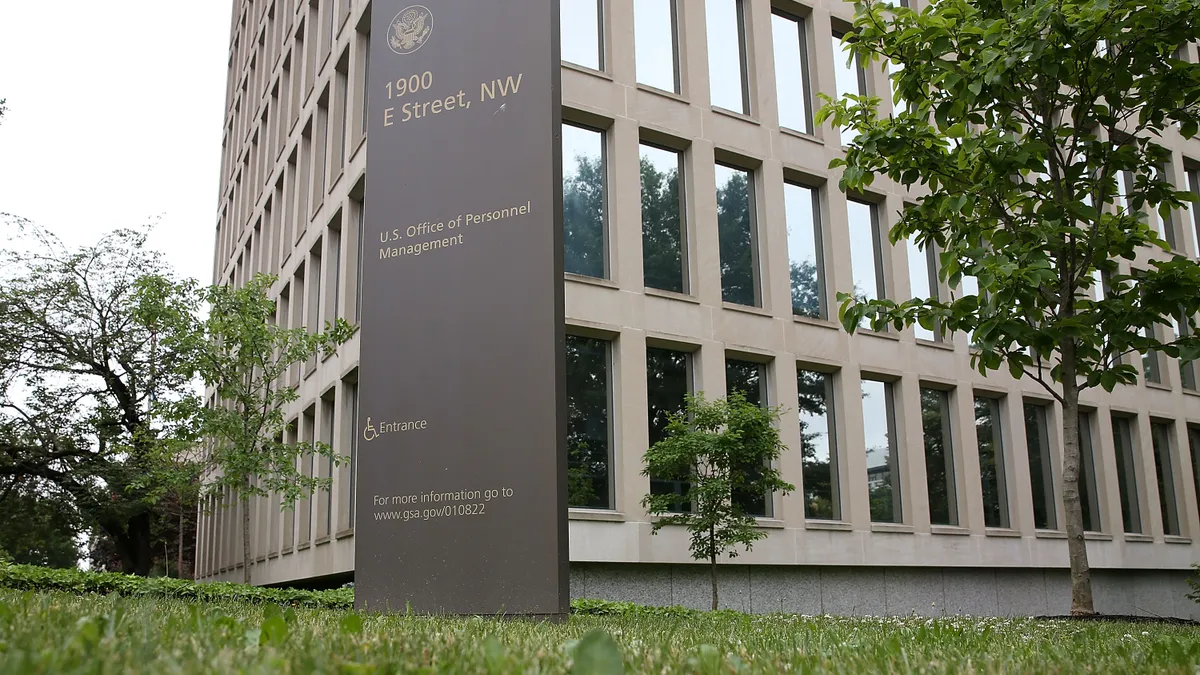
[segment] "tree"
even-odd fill
[[[1036,380],[1064,407],[1063,504],[1071,567],[1073,615],[1094,613],[1079,494],[1080,453],[1078,405],[1080,390],[1134,383],[1138,372],[1129,357],[1156,350],[1189,361],[1200,355],[1194,335],[1200,303],[1200,265],[1171,253],[1175,213],[1192,195],[1174,189],[1163,171],[1171,156],[1157,141],[1166,134],[1196,135],[1200,100],[1200,66],[1176,58],[1178,48],[1200,38],[1200,5],[1195,0],[1082,2],[942,0],[919,12],[879,2],[856,5],[855,32],[848,41],[860,64],[892,63],[895,100],[906,103],[900,113],[881,118],[876,97],[849,96],[824,108],[817,118],[855,129],[859,136],[831,166],[844,166],[840,187],[861,192],[880,174],[907,187],[920,185],[918,204],[905,210],[890,232],[893,243],[905,237],[940,251],[940,277],[955,287],[966,274],[978,279],[979,292],[948,301],[917,299],[900,303],[887,299],[865,302],[840,293],[842,325],[852,332],[864,318],[877,330],[919,324],[930,330],[973,331],[973,363],[982,373],[1006,367],[1013,376]],[[1177,316],[1184,337],[1159,339]],[[1154,209],[1165,224],[1166,241],[1149,222]]]
[[[80,557],[80,551],[77,540],[83,529],[83,522],[69,497],[60,491],[50,492],[33,480],[27,479],[23,484],[11,480],[0,497],[0,511],[6,515],[0,522],[0,559],[7,559],[14,563],[63,568],[75,567]]]
[[[567,272],[594,277],[605,277],[605,253],[604,230],[605,180],[602,163],[599,157],[592,158],[580,153],[575,159],[578,169],[574,175],[564,175],[563,185],[564,197],[564,264]]]
[[[354,329],[342,319],[326,324],[324,332],[310,334],[306,328],[288,329],[275,324],[276,304],[267,294],[275,278],[259,274],[243,287],[212,286],[202,294],[210,309],[208,317],[193,335],[190,350],[194,371],[215,394],[215,402],[201,410],[199,434],[209,444],[206,465],[215,472],[205,487],[210,493],[230,487],[239,498],[242,509],[243,581],[251,582],[250,499],[278,493],[287,508],[310,493],[330,487],[330,479],[316,476],[298,466],[303,457],[323,456],[338,464],[341,460],[327,444],[286,442],[284,407],[298,399],[296,380],[288,372],[319,355],[331,354],[352,335]]]
[[[0,255],[0,488],[18,487],[30,494],[53,494],[68,499],[87,527],[98,527],[110,538],[123,571],[146,576],[151,568],[154,486],[168,440],[175,437],[176,427],[156,412],[187,398],[190,381],[180,371],[181,353],[170,345],[175,335],[191,323],[193,284],[176,279],[146,245],[146,231],[123,229],[105,235],[94,245],[73,248],[25,220],[10,216],[9,245]]]
[[[646,494],[641,502],[654,518],[653,531],[656,535],[665,525],[685,526],[691,534],[690,551],[694,559],[709,562],[712,587],[712,610],[718,608],[717,556],[727,554],[732,558],[737,556],[739,545],[748,551],[767,534],[756,527],[755,517],[745,513],[733,495],[738,492],[764,494],[775,492],[786,494],[794,490],[771,464],[778,459],[784,448],[774,423],[781,415],[780,408],[762,408],[747,401],[742,393],[734,392],[724,399],[707,402],[701,394],[687,397],[685,410],[670,414],[665,438],[645,452],[643,474],[665,480],[686,481],[687,490],[682,500],[693,505],[687,513],[676,512],[679,496],[675,494]]]

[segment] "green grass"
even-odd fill
[[[78,595],[59,592],[0,590],[0,673],[390,673],[395,672],[496,673],[615,672],[604,661],[618,653],[626,672],[670,673],[883,672],[1194,672],[1200,661],[1200,628],[1143,624],[1052,622],[1005,619],[844,618],[783,616],[748,616],[727,612],[678,616],[633,611],[621,616],[573,616],[568,623],[556,625],[497,619],[450,619],[368,615],[333,609],[297,609],[230,601],[200,602],[169,598]],[[614,646],[597,630],[611,635]]]

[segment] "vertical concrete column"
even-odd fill
[[[841,370],[837,379],[841,384],[836,397],[835,413],[838,418],[839,446],[839,471],[843,473],[840,484],[846,489],[842,495],[842,506],[843,520],[852,524],[854,530],[869,531],[871,527],[863,415],[863,408],[861,400],[861,373],[855,368]]]
[[[609,131],[608,149],[609,153],[608,170],[609,189],[607,198],[609,262],[612,280],[624,289],[639,293],[644,289],[640,199],[617,199],[613,195],[640,195],[640,154],[638,125],[636,121],[625,117],[617,117]]]
[[[952,415],[957,417],[960,438],[956,448],[962,459],[962,480],[955,486],[959,507],[960,525],[969,528],[972,535],[983,535],[986,530],[983,508],[981,473],[978,449],[978,439],[975,426],[974,393],[969,383],[964,381],[951,398]]]
[[[630,49],[616,49],[615,45],[635,45],[634,32],[635,20],[634,16],[635,0],[604,0],[604,12],[603,21],[605,28],[605,59],[606,69],[617,83],[631,87],[636,86],[636,53]]]
[[[1139,491],[1143,507],[1142,513],[1143,533],[1153,536],[1156,541],[1161,541],[1164,535],[1160,496],[1158,490],[1157,477],[1150,418],[1144,413],[1137,416],[1137,422],[1134,428],[1134,442],[1137,447],[1136,454],[1137,458]]]
[[[797,489],[787,496],[775,495],[773,517],[785,522],[788,527],[802,528],[804,524],[804,497],[802,443],[798,413],[798,389],[795,359],[789,354],[781,354],[774,363],[773,401],[785,409],[779,421],[780,439],[786,447],[776,465],[784,480],[793,484]]]
[[[1176,469],[1175,476],[1178,514],[1181,536],[1195,539],[1200,530],[1197,530],[1197,516],[1198,512],[1194,463],[1190,450],[1190,442],[1186,420],[1178,419],[1174,422]]]
[[[715,159],[711,141],[697,139],[692,145],[689,153],[691,162],[685,177],[692,199],[692,218],[690,233],[694,239],[694,245],[689,248],[694,255],[692,294],[698,298],[702,305],[718,308],[722,307],[722,298],[716,192]],[[722,390],[724,380],[722,375]]]
[[[841,54],[834,54],[824,46],[830,44],[833,32],[830,11],[822,5],[813,8],[806,22],[808,29],[807,37],[813,47],[808,50],[810,58],[809,78],[814,97],[813,104],[814,116],[823,103],[814,95],[820,92],[835,98],[837,92],[834,59],[842,58]],[[830,122],[820,125],[813,124],[815,137],[823,140],[830,151],[834,152],[841,147],[839,131]],[[836,184],[832,184],[831,192],[836,191]]]
[[[1023,409],[1024,401],[1019,388],[1013,388],[1005,398],[1001,407],[1004,447],[1006,486],[1009,507],[1010,527],[1021,532],[1023,536],[1034,536],[1035,530],[1028,445],[1025,430]]]
[[[705,3],[699,0],[677,2],[678,19],[680,83],[683,96],[705,111],[710,110],[710,88],[708,80],[708,52],[705,37],[707,33],[706,26]]]
[[[1114,536],[1114,541],[1122,541],[1124,526],[1118,476],[1119,469],[1117,461],[1110,411],[1107,406],[1099,406],[1095,412],[1095,436],[1093,440],[1094,461],[1097,473],[1097,486],[1101,515],[1101,527],[1103,531]],[[1061,481],[1062,471],[1061,452],[1056,452],[1054,457],[1057,529],[1065,529],[1061,491]],[[1061,449],[1061,430],[1057,447]]]
[[[624,329],[614,344],[612,371],[613,402],[611,423],[615,432],[613,436],[613,465],[610,469],[614,478],[614,509],[625,514],[628,520],[645,521],[648,517],[641,503],[642,497],[649,492],[649,479],[641,474],[643,467],[643,455],[648,446],[649,432],[647,405],[646,341],[644,332],[636,329]]]
[[[896,414],[899,419],[901,409],[905,412],[905,419],[911,418],[914,422],[904,425],[903,436],[897,428],[898,447],[903,449],[900,458],[901,462],[902,502],[905,508],[903,522],[912,525],[916,532],[930,532],[930,510],[928,492],[927,467],[925,458],[923,425],[918,421],[922,419],[921,386],[918,373],[907,373],[894,387],[897,404]]]
[[[761,194],[758,202],[759,270],[762,299],[762,307],[787,324],[792,324],[791,289],[789,267],[787,222],[785,203],[785,187],[781,161],[774,159],[767,159],[758,172]]]
[[[774,54],[771,0],[744,0],[747,48],[747,70],[749,77],[750,97],[756,107],[752,106],[752,114],[767,128],[779,128],[776,80],[774,66]]]

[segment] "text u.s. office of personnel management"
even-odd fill
[[[391,101],[421,95],[421,99],[383,108],[383,126],[388,127],[451,112],[470,109],[472,102],[468,97],[466,90],[460,89],[456,94],[430,99],[427,92],[435,85],[435,78],[430,70],[386,83],[387,100]],[[523,74],[518,73],[479,84],[479,103],[485,103],[492,100],[506,98],[519,92]]]

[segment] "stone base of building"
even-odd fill
[[[720,607],[751,613],[790,613],[808,615],[942,616],[947,615],[999,616],[1068,615],[1072,596],[1068,570],[1052,569],[848,567],[720,565],[718,577]],[[593,598],[658,606],[680,606],[707,610],[711,605],[711,587],[708,566],[694,565],[587,563],[571,562],[571,598]],[[1200,620],[1200,605],[1187,598],[1189,572],[1169,570],[1092,570],[1095,609],[1102,614],[1174,617]]]

